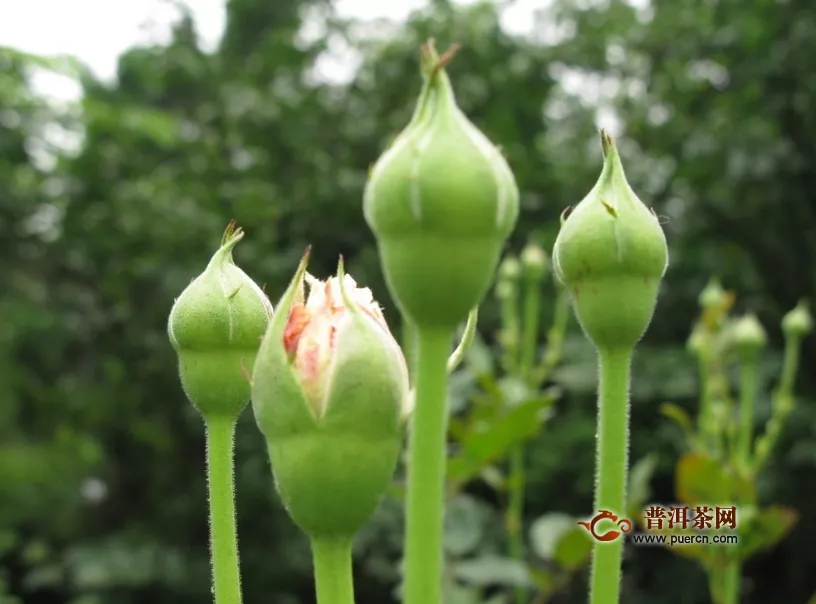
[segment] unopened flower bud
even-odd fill
[[[498,270],[497,280],[501,282],[515,283],[521,275],[522,269],[521,263],[515,258],[511,256],[507,256],[500,264]]]
[[[741,356],[751,358],[756,356],[762,348],[766,347],[767,341],[767,336],[763,327],[754,314],[748,314],[734,321],[732,328],[731,337],[737,351]]]
[[[812,331],[813,327],[813,321],[807,301],[801,300],[797,305],[783,317],[782,323],[783,331],[787,337],[793,337],[802,338]]]
[[[538,281],[542,279],[546,273],[548,266],[548,258],[546,253],[540,245],[531,242],[527,244],[521,253],[520,258],[524,273],[526,279],[530,281]]]
[[[453,56],[451,50],[440,58],[430,42],[423,46],[423,73],[425,82],[412,120],[371,169],[363,200],[365,217],[377,240],[383,271],[390,290],[401,311],[418,327],[454,328],[477,306],[491,285],[503,244],[514,227],[518,216],[519,194],[513,174],[501,153],[467,118],[457,105],[444,65]]]
[[[719,280],[715,278],[711,278],[704,289],[701,292],[698,297],[699,305],[704,309],[710,309],[723,306],[728,296],[727,292],[723,288]]]
[[[243,232],[231,223],[224,235],[222,245],[212,258],[203,273],[190,284],[175,301],[168,318],[168,333],[171,344],[178,354],[180,376],[183,388],[189,400],[205,417],[214,416],[237,417],[250,398],[249,376],[263,335],[272,315],[272,306],[264,293],[233,261],[232,249],[243,238]]]
[[[556,241],[552,255],[553,267],[560,281],[570,290],[576,315],[586,334],[598,348],[617,349],[633,347],[645,332],[653,315],[660,283],[668,265],[668,253],[666,239],[657,217],[640,201],[627,182],[616,147],[608,134],[603,130],[601,134],[605,158],[602,172],[595,186],[564,220]]]
[[[312,537],[352,536],[367,519],[391,481],[401,447],[404,425],[410,410],[407,366],[401,350],[388,329],[381,311],[367,288],[358,288],[354,280],[339,268],[337,276],[323,282],[306,275],[306,257],[280,302],[261,345],[252,377],[252,403],[258,426],[266,439],[276,486],[288,512],[301,529]],[[308,299],[304,294],[304,280],[309,286]]]

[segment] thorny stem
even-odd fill
[[[234,496],[233,459],[235,424],[235,418],[211,417],[205,418],[206,432],[211,548],[211,557],[213,576],[213,589],[215,604],[241,604],[240,574]]]

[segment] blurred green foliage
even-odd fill
[[[522,190],[522,215],[510,248],[517,251],[531,236],[551,245],[562,209],[581,200],[601,167],[595,127],[615,110],[624,123],[619,145],[633,187],[664,219],[672,254],[656,317],[634,361],[631,458],[652,460],[651,500],[671,502],[683,434],[661,416],[659,406],[667,399],[691,415],[699,397],[695,363],[682,349],[697,312],[696,296],[712,274],[741,294],[738,311],[753,310],[768,328],[772,351],[781,350],[780,317],[802,297],[816,298],[816,139],[814,133],[816,17],[806,1],[654,0],[644,9],[616,0],[577,3],[558,0],[539,12],[530,38],[503,32],[496,4],[459,7],[442,0],[404,24],[360,24],[336,18],[328,1],[229,0],[224,40],[212,54],[200,49],[191,17],[181,18],[168,45],[133,48],[120,58],[116,83],[102,82],[70,59],[45,60],[0,48],[0,499],[0,600],[4,604],[204,602],[209,596],[202,425],[182,394],[164,327],[173,298],[199,272],[230,218],[248,231],[237,260],[276,300],[307,243],[314,244],[311,268],[317,275],[330,275],[341,252],[357,281],[372,287],[395,328],[399,319],[388,301],[372,239],[360,212],[366,170],[409,116],[418,89],[417,48],[429,36],[464,46],[449,70],[463,110],[505,151]],[[788,537],[744,565],[743,603],[804,602],[815,592],[816,489],[816,381],[812,372],[816,351],[812,337],[804,345],[798,403],[757,481],[758,498],[800,511],[800,519]],[[550,377],[562,394],[543,431],[526,445],[525,533],[548,534],[537,519],[547,514],[586,515],[592,506],[596,370],[593,352],[574,324],[564,340],[562,362]],[[293,604],[313,602],[308,545],[283,513],[274,494],[263,442],[249,412],[238,426],[236,469],[240,544],[246,599]],[[691,604],[708,601],[705,574],[694,563],[653,548],[629,548],[625,558],[624,602]],[[357,541],[356,566],[358,604],[390,602],[399,579],[401,505],[388,498]],[[480,481],[465,484],[450,512],[459,551],[502,552],[504,502]],[[37,69],[55,70],[82,83],[83,99],[77,106],[56,106],[34,95],[29,82]],[[327,48],[345,44],[360,52],[361,63],[351,83],[327,83],[316,76],[316,63]],[[528,581],[516,568],[480,555],[478,564],[456,568],[460,583],[494,583]],[[482,340],[495,351],[500,308],[490,300],[481,311]],[[556,604],[585,601],[584,577],[578,573],[553,593]],[[313,42],[299,34],[306,19],[325,25]],[[763,376],[777,375],[781,356],[769,352]],[[528,556],[534,569],[549,546],[544,538]],[[768,419],[771,401],[760,396],[756,420]],[[551,317],[557,297],[544,295],[541,314]]]

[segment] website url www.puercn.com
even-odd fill
[[[738,536],[731,534],[716,534],[712,535],[704,534],[697,534],[693,535],[685,534],[669,535],[661,534],[639,533],[634,533],[628,536],[628,540],[635,545],[642,545],[667,546],[671,547],[675,546],[692,545],[732,545],[738,543]]]

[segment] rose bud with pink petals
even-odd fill
[[[305,256],[265,334],[254,367],[252,382],[252,402],[258,426],[266,439],[277,489],[291,517],[310,537],[351,537],[370,516],[392,478],[402,443],[405,421],[410,411],[408,374],[405,359],[369,289],[359,287],[351,277],[343,273],[342,261],[337,276],[322,282],[306,274],[307,257]]]

